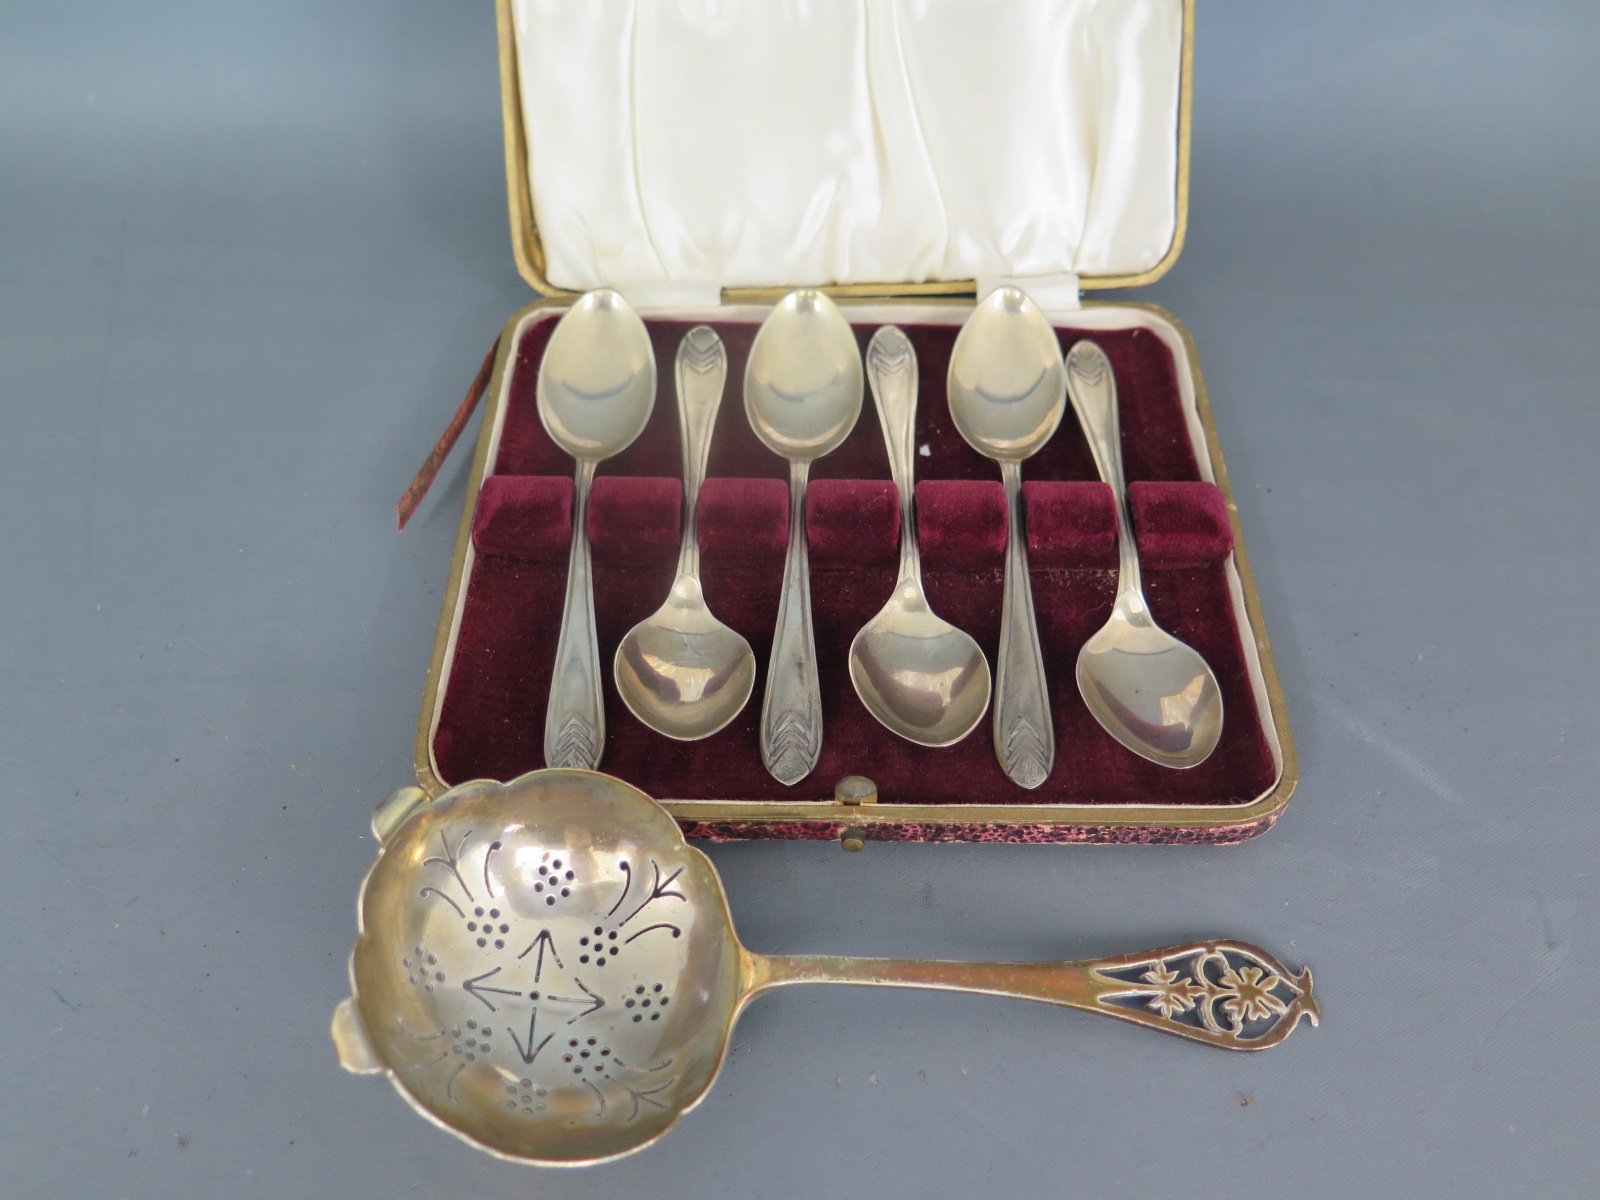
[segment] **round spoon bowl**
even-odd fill
[[[1207,759],[1219,742],[1223,723],[1223,704],[1215,676],[1200,654],[1147,619],[1141,620],[1118,607],[1110,620],[1081,648],[1076,665],[1077,686],[1087,706],[1105,730],[1127,748],[1165,767],[1191,769]]]
[[[668,599],[653,615],[632,628],[619,645],[614,659],[614,678],[621,698],[635,717],[655,731],[675,740],[698,740],[720,731],[742,710],[752,692],[756,671],[755,654],[745,638],[716,619],[706,607],[698,579],[685,575],[677,580]]]
[[[990,667],[974,638],[932,613],[919,586],[905,579],[885,606],[854,638],[849,655],[850,675],[859,698],[877,720],[895,734],[922,746],[941,747],[956,744],[973,731],[987,710],[991,692]]]
[[[829,298],[815,289],[801,289],[786,296],[765,319],[752,345],[747,363],[744,394],[747,416],[754,432],[769,450],[793,462],[811,462],[839,447],[853,428],[863,403],[862,363],[852,327]]]

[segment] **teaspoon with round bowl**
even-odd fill
[[[1021,787],[1032,789],[1044,783],[1053,768],[1055,753],[1053,723],[1028,569],[1021,499],[1021,463],[1039,450],[1054,434],[1065,410],[1066,396],[1062,358],[1057,334],[1032,300],[1014,286],[995,289],[979,303],[958,336],[952,349],[948,377],[948,398],[952,420],[966,441],[978,452],[998,462],[1006,494],[1008,523],[1001,629],[997,661],[993,725],[996,754],[1005,773]]]
[[[360,890],[357,937],[350,961],[351,996],[336,1007],[331,1031],[341,1064],[352,1072],[384,1074],[419,1114],[472,1146],[509,1161],[550,1166],[586,1166],[622,1157],[655,1142],[706,1096],[726,1056],[733,1025],[750,1000],[776,988],[805,982],[914,987],[1029,999],[1096,1013],[1231,1050],[1259,1050],[1283,1041],[1302,1019],[1319,1021],[1309,970],[1296,974],[1250,944],[1217,939],[1092,960],[1021,963],[970,963],[758,954],[740,945],[716,870],[657,802],[620,780],[586,770],[536,771],[507,783],[467,782],[431,801],[415,786],[394,792],[373,814],[379,853]]]
[[[653,350],[644,322],[621,295],[607,288],[581,295],[558,321],[541,358],[537,380],[537,407],[542,424],[554,442],[577,461],[568,574],[555,662],[549,688],[544,737],[546,766],[596,767],[604,749],[605,727],[587,526],[588,494],[598,463],[625,450],[641,433],[655,404],[656,370]]]
[[[759,441],[790,464],[789,540],[763,702],[759,736],[763,761],[772,776],[787,785],[796,784],[814,769],[821,749],[823,721],[810,602],[805,496],[810,463],[836,449],[852,431],[864,402],[861,356],[853,329],[832,300],[816,289],[800,289],[785,296],[762,323],[750,350],[744,384],[745,413]]]
[[[1207,759],[1219,742],[1223,721],[1223,704],[1216,676],[1199,652],[1161,628],[1154,620],[1143,593],[1138,556],[1129,513],[1121,452],[1116,385],[1110,361],[1098,345],[1087,339],[1076,342],[1066,359],[1067,388],[1101,475],[1115,495],[1118,519],[1119,570],[1117,591],[1110,619],[1080,650],[1076,666],[1077,685],[1090,712],[1119,743],[1145,758],[1173,769],[1193,768]]]
[[[914,505],[914,448],[918,385],[917,362],[911,342],[899,328],[887,325],[876,332],[866,352],[867,374],[882,427],[900,507],[900,559],[895,591],[877,615],[856,635],[849,652],[850,675],[856,691],[868,711],[890,731],[915,743],[932,747],[950,746],[966,737],[985,715],[991,694],[990,669],[981,649],[971,636],[935,615],[925,596],[917,544]]]
[[[681,741],[702,739],[725,727],[743,708],[752,691],[756,668],[755,656],[746,639],[711,615],[699,579],[696,503],[707,469],[712,433],[726,381],[728,356],[721,338],[707,325],[692,328],[680,342],[675,368],[684,480],[683,534],[675,581],[663,605],[624,636],[614,656],[614,679],[621,698],[639,720],[657,733]]]

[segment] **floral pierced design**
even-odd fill
[[[634,976],[601,971],[627,951],[629,956],[684,936],[682,927],[673,921],[670,901],[686,901],[682,880],[686,867],[650,857],[639,879],[628,859],[615,861],[620,884],[615,894],[594,892],[588,874],[560,847],[514,847],[505,837],[440,831],[417,866],[417,898],[450,910],[442,929],[455,939],[446,947],[414,941],[399,963],[407,983],[429,996],[451,997],[472,1013],[428,1034],[401,1033],[415,1042],[437,1042],[445,1048],[403,1071],[411,1078],[429,1078],[449,1103],[463,1097],[458,1081],[485,1066],[500,1071],[503,1109],[530,1118],[577,1091],[594,1103],[596,1120],[626,1101],[626,1122],[637,1120],[646,1108],[664,1109],[658,1096],[678,1083],[675,1073],[652,1079],[672,1066],[671,1056],[656,1064],[651,1034],[665,1018],[674,999],[670,980],[633,983]],[[628,1058],[651,1065],[636,1068],[617,1054],[618,1047]]]
[[[1236,1026],[1241,1027],[1246,1021],[1261,1020],[1287,1012],[1287,1004],[1273,993],[1284,984],[1278,976],[1256,967],[1242,967],[1237,970],[1229,969],[1223,971],[1220,981],[1223,988],[1230,989],[1233,994],[1223,998],[1223,1007]]]
[[[1207,943],[1178,947],[1107,962],[1093,970],[1102,988],[1097,1000],[1122,1018],[1234,1048],[1262,1048],[1283,1040],[1303,1016],[1315,1025],[1321,1016],[1311,993],[1311,977],[1306,970],[1296,976],[1256,948],[1237,943]]]
[[[1157,988],[1156,994],[1148,1001],[1148,1007],[1165,1017],[1169,1018],[1193,1008],[1197,999],[1205,995],[1204,989],[1197,987],[1187,978],[1162,964],[1142,974],[1141,979]]]

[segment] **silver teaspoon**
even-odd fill
[[[643,320],[617,292],[603,288],[580,297],[561,318],[552,333],[540,363],[537,384],[537,408],[545,429],[555,443],[577,461],[568,575],[555,663],[550,685],[544,735],[546,765],[594,768],[603,753],[605,730],[587,527],[587,499],[597,464],[629,447],[643,429],[653,408],[656,386],[655,356]]]
[[[853,429],[863,403],[863,379],[860,352],[851,326],[826,294],[804,288],[787,295],[765,319],[752,345],[745,374],[744,399],[748,422],[763,444],[790,463],[790,511],[788,548],[763,703],[760,738],[763,761],[772,776],[788,786],[797,783],[814,769],[821,749],[823,725],[810,602],[805,496],[810,463],[837,448]]]
[[[1202,941],[1100,959],[1025,963],[974,963],[757,954],[739,944],[717,872],[659,804],[620,780],[591,772],[547,769],[509,782],[467,782],[430,803],[419,788],[401,789],[373,814],[380,852],[360,891],[358,937],[349,963],[352,995],[335,1010],[331,1034],[345,1069],[385,1075],[421,1115],[469,1144],[509,1161],[572,1167],[620,1158],[655,1142],[708,1093],[726,1054],[734,1021],[752,999],[784,985],[819,983],[926,988],[1029,999],[1095,1013],[1231,1050],[1263,1050],[1319,1016],[1310,971],[1291,972],[1260,948],[1233,940]]]
[[[856,692],[870,713],[891,732],[926,747],[950,746],[966,737],[983,717],[991,694],[990,666],[974,638],[935,615],[924,594],[914,515],[914,448],[918,379],[915,352],[902,330],[889,325],[876,331],[866,354],[867,372],[886,443],[893,479],[898,492],[901,521],[899,569],[895,591],[879,613],[856,635],[849,653],[850,673]]]
[[[1034,303],[1022,291],[1010,286],[997,289],[980,302],[960,333],[952,350],[948,379],[949,411],[958,430],[974,449],[999,463],[1007,500],[1008,524],[1002,616],[993,722],[996,753],[1004,772],[1021,787],[1037,788],[1050,776],[1055,756],[1053,724],[1028,570],[1021,500],[1021,463],[1040,449],[1057,430],[1066,402],[1062,356],[1055,332]]]
[[[1084,339],[1076,344],[1066,359],[1067,386],[1102,479],[1112,488],[1117,503],[1119,563],[1118,589],[1110,619],[1080,650],[1076,668],[1077,683],[1086,705],[1102,726],[1125,747],[1158,764],[1179,769],[1199,765],[1214,751],[1222,731],[1223,705],[1216,677],[1200,653],[1156,625],[1143,595],[1138,557],[1129,513],[1121,454],[1117,396],[1112,366],[1099,345]]]
[[[614,677],[619,694],[632,713],[651,730],[678,740],[697,740],[717,732],[736,716],[751,695],[755,674],[755,655],[745,638],[716,619],[705,602],[699,577],[696,504],[706,474],[712,433],[727,377],[727,356],[722,340],[709,326],[691,328],[680,343],[675,369],[683,460],[684,504],[683,536],[676,578],[665,602],[653,615],[636,625],[621,641],[614,657]]]

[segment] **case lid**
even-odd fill
[[[499,0],[512,231],[520,270],[546,295],[613,285],[643,304],[709,302],[720,294],[815,285],[854,295],[968,292],[1013,280],[1048,305],[1075,303],[1079,287],[1131,286],[1159,277],[1181,249],[1187,198],[1189,0],[604,0]]]

